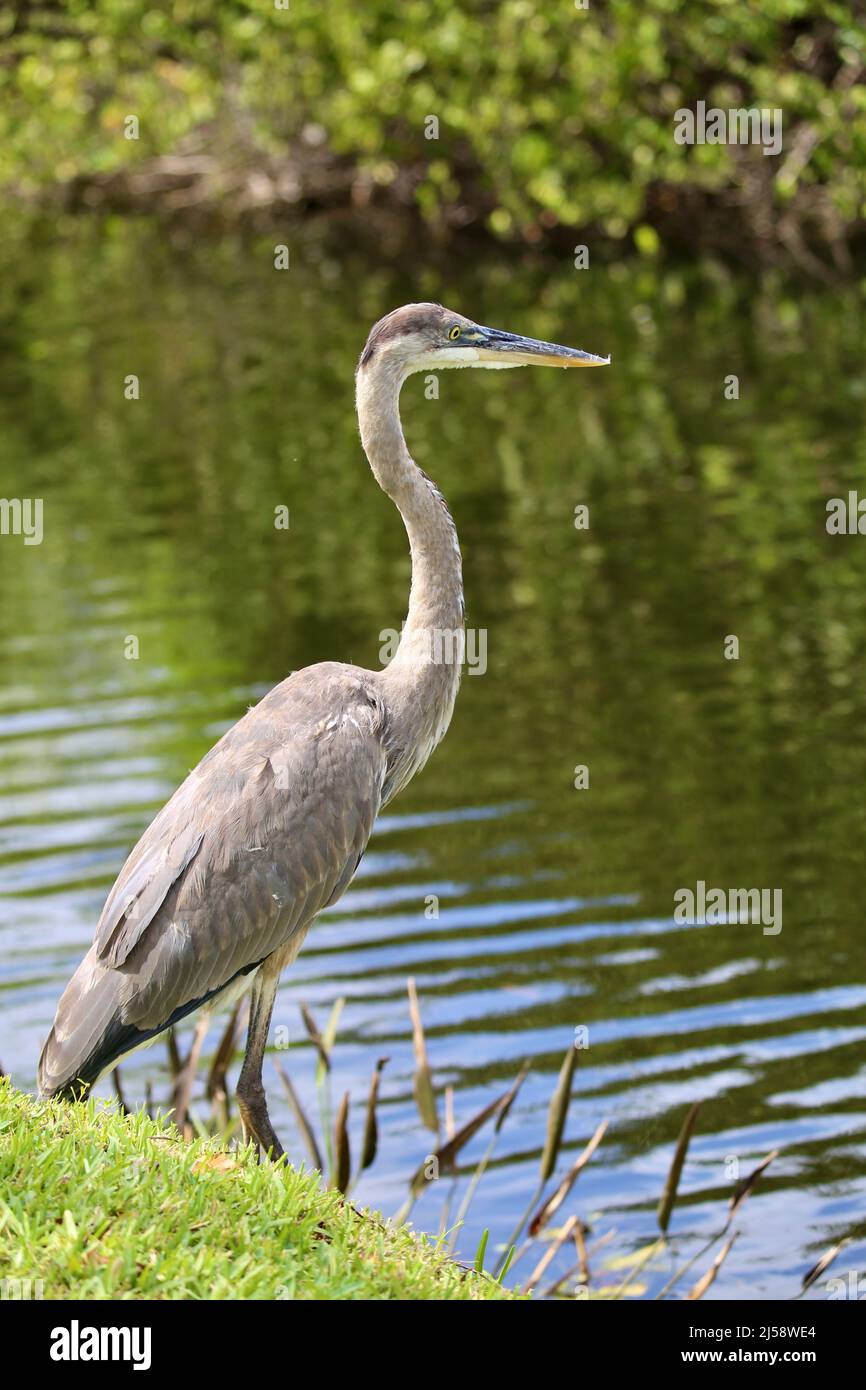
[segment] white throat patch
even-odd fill
[[[412,359],[407,369],[407,374],[413,374],[422,371],[434,371],[475,366],[487,369],[512,369],[526,364],[519,361],[498,360],[494,361],[479,359],[479,354],[476,348],[469,346],[426,353]]]

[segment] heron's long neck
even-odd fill
[[[409,606],[398,651],[382,677],[403,707],[411,729],[406,731],[421,744],[430,741],[421,761],[447,729],[459,683],[463,650],[464,612],[461,559],[455,526],[442,496],[409,455],[402,429],[398,405],[401,380],[387,365],[360,367],[357,379],[357,408],[362,442],[376,480],[399,509],[408,534],[412,566]]]

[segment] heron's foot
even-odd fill
[[[274,1130],[268,1113],[264,1089],[261,1084],[245,1087],[243,1093],[239,1082],[237,1098],[244,1142],[255,1142],[260,1158],[263,1153],[274,1162],[283,1156],[285,1152]]]

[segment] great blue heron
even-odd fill
[[[79,1096],[120,1059],[203,1006],[233,1002],[251,987],[248,1038],[236,1091],[244,1138],[279,1156],[283,1151],[269,1119],[262,1079],[262,1063],[279,976],[296,956],[315,917],[340,897],[356,872],[378,813],[424,764],[448,728],[459,684],[464,622],[461,558],[454,524],[440,492],[409,456],[397,407],[402,384],[414,371],[458,367],[510,368],[525,365],[572,367],[606,365],[608,358],[484,327],[435,303],[405,305],[382,318],[370,332],[355,378],[360,437],[375,478],[400,511],[409,537],[412,573],[408,613],[395,659],[381,672],[328,661],[293,673],[228,731],[193,770],[140,838],[107,898],[90,948],[62,995],[37,1071],[41,1095]]]

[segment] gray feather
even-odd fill
[[[151,849],[137,854],[135,862],[127,873],[122,874],[111,893],[99,921],[94,942],[97,958],[108,965],[116,968],[123,963],[161,906],[169,890],[187,868],[203,843],[204,831],[195,832],[195,826],[191,825],[166,846],[157,844]]]

